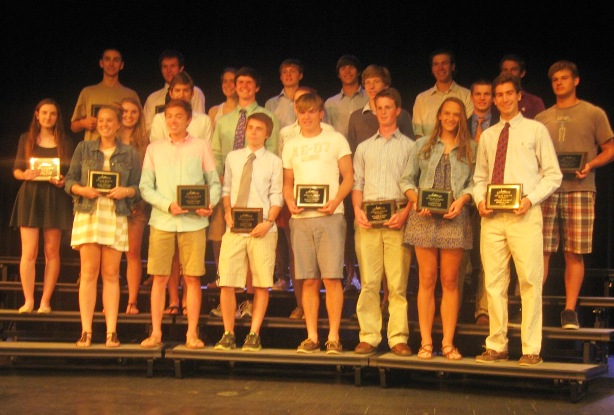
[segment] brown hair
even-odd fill
[[[36,114],[43,105],[51,105],[55,106],[57,113],[57,117],[55,125],[53,129],[54,141],[57,147],[58,156],[63,164],[66,163],[70,163],[70,146],[64,129],[63,120],[59,106],[56,101],[50,98],[45,98],[36,105],[29,128],[25,146],[25,157],[27,161],[32,157],[33,151],[41,131],[41,127],[39,122],[36,117]]]
[[[188,118],[191,119],[192,117],[192,108],[191,103],[180,100],[175,99],[166,104],[165,108],[165,112],[170,108],[175,107],[179,107],[183,109],[186,113]]]
[[[250,120],[253,119],[261,122],[265,124],[266,128],[266,137],[267,139],[271,136],[273,128],[273,123],[272,119],[268,115],[264,113],[257,112],[252,114],[247,118],[246,126],[248,125]]]
[[[143,114],[143,110],[141,105],[139,101],[131,97],[126,97],[120,101],[119,105],[123,108],[123,103],[130,103],[134,105],[138,108],[139,113],[138,120],[131,135],[130,139],[130,143],[138,152],[143,159],[149,142],[149,136],[147,133],[144,121]]]

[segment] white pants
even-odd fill
[[[490,217],[482,218],[481,227],[481,255],[485,277],[485,285],[487,293],[490,322],[490,333],[486,340],[486,348],[501,352],[508,350],[507,326],[508,322],[508,288],[510,280],[509,267],[510,256],[514,261],[519,279],[522,308],[521,341],[522,345],[522,354],[540,355],[542,336],[542,292],[543,270],[543,249],[542,216],[540,206],[533,206],[524,216],[517,216],[512,213],[495,213]]]

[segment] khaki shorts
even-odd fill
[[[269,232],[262,237],[247,237],[243,234],[233,233],[227,230],[222,239],[219,262],[219,285],[230,287],[245,287],[248,268],[252,274],[252,286],[260,288],[267,288],[273,285],[278,232]]]
[[[147,273],[153,275],[168,276],[171,272],[172,259],[177,245],[179,252],[179,259],[183,275],[188,276],[201,276],[205,274],[206,231],[206,227],[200,230],[188,232],[170,232],[162,231],[150,226],[150,232]]]

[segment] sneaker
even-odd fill
[[[475,361],[481,363],[494,363],[498,361],[507,361],[509,357],[508,351],[498,352],[494,351],[496,350],[490,349],[485,349],[487,350],[480,355],[476,356]]]
[[[302,308],[303,307],[296,307],[291,313],[289,317],[289,318],[294,319],[302,319],[304,316],[304,312]]]
[[[580,327],[577,317],[577,313],[574,310],[566,309],[562,311],[560,316],[561,320],[561,328],[566,329],[578,330]]]
[[[229,332],[230,331],[225,331],[221,339],[215,344],[214,349],[215,350],[221,350],[226,351],[231,350],[236,348],[236,338],[234,334]]]
[[[361,289],[361,285],[359,280],[357,276],[354,274],[350,280],[346,282],[344,289],[345,292],[360,291]]]
[[[221,318],[222,316],[221,304],[218,304],[218,306],[210,311],[210,316],[213,317],[217,317]],[[242,315],[239,310],[240,309],[237,309],[235,314],[235,318],[238,319],[239,319],[243,316]]]
[[[330,340],[325,343],[326,350],[326,354],[339,354],[343,351],[341,343],[337,341]]]
[[[262,348],[260,336],[256,333],[250,332],[246,337],[243,344],[242,349],[243,351],[247,351],[256,352],[261,350]]]
[[[524,355],[519,359],[518,364],[521,366],[533,366],[541,364],[544,360],[538,355],[534,355],[528,354],[530,355]]]
[[[318,352],[320,351],[320,348],[319,343],[315,342],[310,339],[306,339],[298,346],[297,351],[299,353],[306,353],[306,354]]]
[[[240,317],[246,317],[244,316],[252,317],[253,311],[253,302],[249,300],[245,301],[239,305],[238,310],[239,315],[240,313]]]
[[[287,291],[287,285],[288,285],[286,281],[282,279],[280,279],[276,281],[271,288],[271,290],[276,291]]]

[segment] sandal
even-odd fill
[[[161,346],[162,342],[150,336],[144,340],[140,343],[140,346],[144,348],[156,348]]]
[[[459,351],[455,346],[451,345],[445,345],[447,346],[442,346],[442,355],[449,360],[459,360],[463,357],[462,356]]]
[[[134,315],[139,314],[139,311],[135,303],[128,303],[127,308],[125,313],[128,314]]]
[[[196,349],[201,349],[205,347],[205,346],[204,342],[200,339],[196,338],[196,339],[187,340],[185,345],[186,345],[187,348]]]
[[[179,307],[177,306],[169,306],[164,310],[164,314],[175,315],[179,314],[178,313]]]
[[[427,344],[421,346],[417,354],[417,358],[427,360],[432,358],[433,348],[432,344]]]
[[[90,332],[82,332],[81,336],[77,342],[76,341],[76,346],[79,347],[90,347],[91,343],[92,333]]]
[[[106,337],[106,347],[118,347],[120,346],[120,342],[118,339],[117,333],[115,332],[107,332]]]
[[[182,309],[182,312],[183,316],[187,316],[188,313],[187,309],[188,308],[184,306]]]

